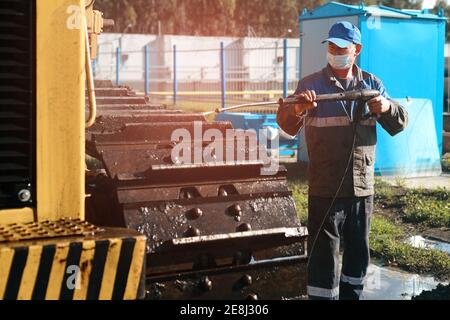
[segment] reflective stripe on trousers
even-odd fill
[[[364,283],[365,277],[354,277],[346,276],[345,274],[341,274],[340,281],[346,283],[350,284],[351,285],[361,285]]]
[[[307,286],[307,292],[310,297],[318,297],[331,299],[336,298],[339,296],[339,289],[338,287],[331,289],[320,288],[311,286]]]

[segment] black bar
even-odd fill
[[[71,243],[69,249],[66,265],[65,271],[63,279],[61,286],[60,296],[60,300],[72,300],[73,298],[75,288],[69,288],[67,282],[69,277],[75,276],[75,279],[82,275],[78,274],[81,270],[76,271],[79,272],[74,274],[69,272],[68,268],[72,266],[81,267],[79,266],[82,250],[82,243]]]
[[[47,245],[49,246],[44,246],[41,255],[40,263],[34,288],[32,296],[32,300],[45,300],[47,288],[54,257],[56,250],[56,245]]]
[[[129,238],[123,240],[121,248],[120,256],[118,264],[117,269],[112,298],[112,300],[122,300],[124,295],[127,283],[130,268],[133,257],[133,253],[136,241],[137,240],[133,238]]]
[[[96,241],[94,258],[90,276],[87,296],[87,300],[98,300],[101,288],[102,280],[109,247],[110,244],[108,240]]]
[[[23,274],[24,268],[25,268],[28,256],[28,247],[15,248],[14,258],[12,262],[7,284],[5,291],[4,298],[6,300],[16,300],[18,295]]]

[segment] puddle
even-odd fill
[[[413,236],[407,240],[407,243],[417,248],[436,249],[450,254],[450,243],[447,243],[433,240],[427,239],[421,236]]]
[[[404,271],[388,267],[379,266],[374,264],[369,265],[367,281],[362,296],[362,300],[409,300],[414,296],[418,295],[423,291],[427,291],[435,289],[440,282],[435,281],[432,276],[426,276],[404,272]]]
[[[422,275],[410,273],[396,268],[383,266],[381,261],[372,258],[371,263],[368,268],[367,275],[361,300],[410,300],[414,296],[420,295],[423,291],[427,291],[435,289],[439,283],[446,285],[449,283],[436,281],[433,276]],[[342,254],[339,260],[342,261]]]
[[[376,261],[369,266],[367,281],[363,294],[363,300],[409,300],[414,296],[419,295],[423,291],[427,291],[435,289],[439,283],[446,285],[447,283],[438,282],[431,276],[422,275],[410,273],[395,268],[385,267]],[[419,248],[436,249],[450,254],[450,244],[448,243],[427,239],[421,236],[414,236],[405,241],[413,246]]]

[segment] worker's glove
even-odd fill
[[[367,102],[371,116],[375,114],[379,117],[380,114],[386,113],[390,111],[391,106],[391,102],[387,99],[380,95],[381,96],[376,97],[372,99]]]
[[[316,98],[316,94],[314,90],[307,90],[297,95],[294,96],[298,97],[302,97],[309,102],[294,105],[296,114],[300,115],[304,114],[307,110],[313,109],[317,107],[317,102],[315,102]]]

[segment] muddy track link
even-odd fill
[[[275,175],[262,175],[263,160],[250,157],[264,147],[246,143],[250,138],[237,135],[226,136],[227,132],[235,132],[229,122],[207,122],[203,115],[185,113],[149,103],[145,97],[139,97],[127,87],[114,87],[109,81],[97,83],[99,117],[95,125],[87,131],[87,153],[101,162],[103,169],[87,173],[87,217],[90,222],[100,225],[132,228],[148,236],[146,268],[148,299],[215,299],[219,298],[238,299],[275,299],[297,297],[306,294],[306,246],[307,230],[299,222],[293,198],[287,186],[286,171],[283,167]],[[193,163],[185,163],[172,155],[178,143],[170,137],[177,128],[192,135],[191,149],[208,154],[209,143],[199,139],[209,128],[223,133],[223,139],[215,142],[236,157],[238,149],[244,156],[238,161],[219,161],[213,152],[209,157]]]

